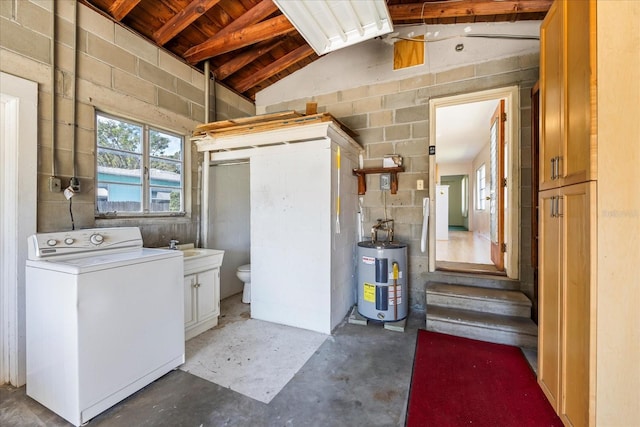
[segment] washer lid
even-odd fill
[[[238,267],[237,271],[244,272],[250,272],[251,270],[251,264],[245,264]]]
[[[183,256],[182,252],[174,250],[151,248],[142,248],[120,252],[98,251],[94,252],[91,256],[72,258],[40,260],[27,260],[26,265],[32,268],[36,268],[57,271],[72,274],[79,274],[108,269],[116,268],[134,264],[142,264],[174,258],[182,260]]]

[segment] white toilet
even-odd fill
[[[244,284],[242,300],[243,303],[251,303],[251,264],[246,264],[238,267],[236,274],[237,276]]]

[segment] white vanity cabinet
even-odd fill
[[[184,303],[185,339],[188,340],[217,325],[220,312],[220,268],[224,251],[208,249],[197,249],[199,253],[193,256],[186,256],[184,260]]]

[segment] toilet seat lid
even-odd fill
[[[250,272],[251,270],[251,264],[246,264],[244,265],[240,265],[242,266],[238,267],[237,271],[246,272]]]

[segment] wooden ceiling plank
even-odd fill
[[[152,38],[158,45],[162,46],[178,34],[219,2],[221,0],[194,0],[186,6],[186,7],[175,15],[160,28],[153,33]]]
[[[242,53],[236,56],[219,67],[214,72],[215,78],[218,80],[223,80],[259,57],[267,53],[280,45],[284,42],[283,37],[274,41],[268,40],[256,44],[254,48],[248,51]]]
[[[554,0],[536,0],[504,1],[482,0],[461,0],[452,2],[417,3],[390,5],[388,7],[391,16],[393,20],[411,20],[452,18],[477,15],[475,16],[499,15],[519,13],[547,12]]]
[[[193,136],[202,135],[208,132],[214,132],[236,126],[243,125],[256,125],[275,120],[284,120],[301,117],[303,115],[293,110],[291,110],[273,113],[269,113],[261,115],[219,121],[198,125],[193,132]]]
[[[281,71],[303,59],[315,53],[314,51],[310,46],[305,44],[285,55],[272,63],[268,66],[263,68],[257,72],[240,81],[235,84],[235,88],[241,93]]]
[[[115,20],[120,21],[142,0],[115,0],[109,7],[108,11]]]
[[[215,37],[201,44],[188,49],[184,54],[185,59],[190,63],[194,64],[206,59],[232,51],[269,39],[291,32],[296,30],[284,15],[281,15],[276,17],[239,30],[220,37]]]

